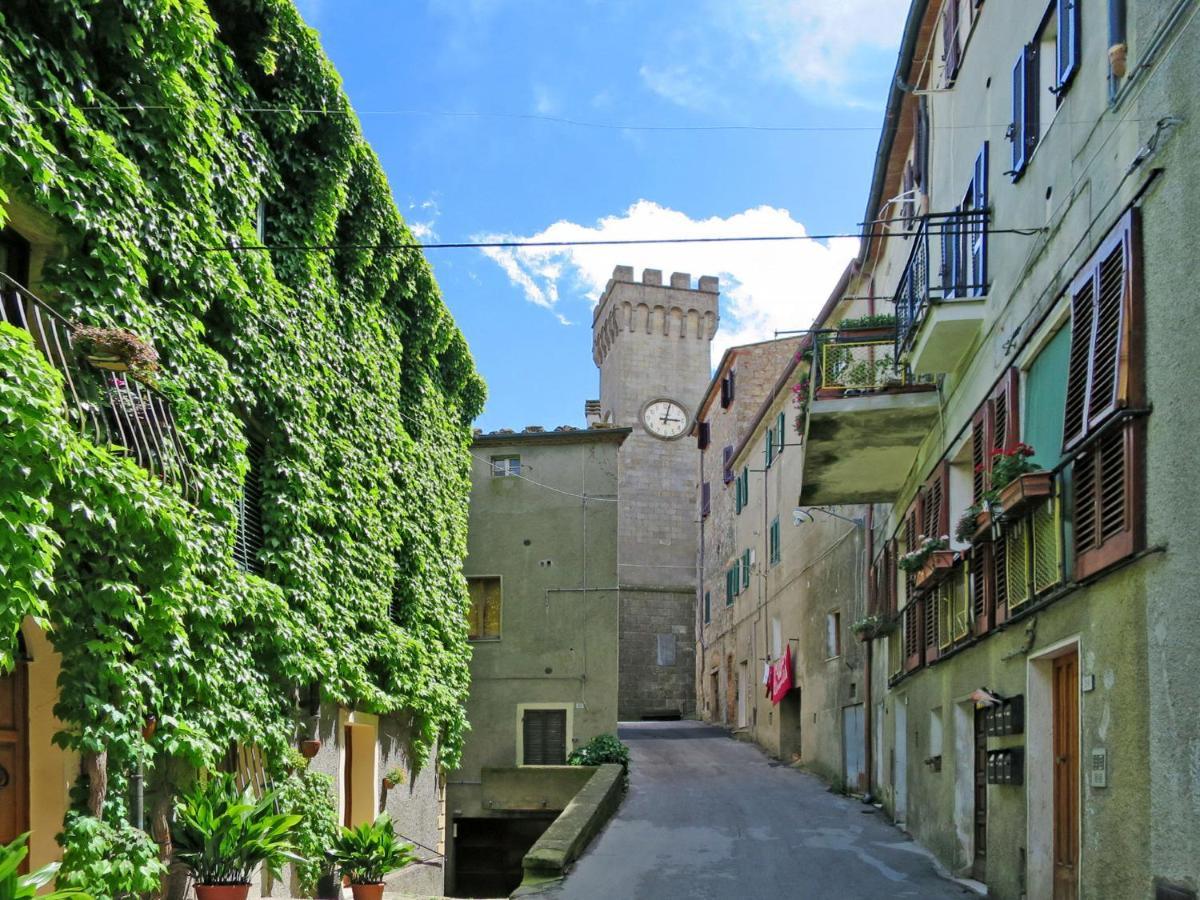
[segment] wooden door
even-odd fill
[[[29,813],[27,689],[26,664],[18,662],[13,672],[0,676],[0,844],[7,844],[29,829]]]
[[[1053,660],[1053,742],[1054,764],[1053,794],[1054,900],[1078,900],[1079,825],[1079,739],[1078,702],[1079,692],[1077,654],[1073,651]]]
[[[974,856],[972,866],[972,875],[977,880],[986,882],[987,830],[987,773],[986,710],[976,709],[974,713]]]

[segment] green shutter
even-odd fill
[[[746,549],[743,553],[742,560],[742,566],[741,581],[743,589],[748,589],[750,585],[751,567],[750,554],[750,550]]]
[[[778,453],[782,454],[786,441],[786,417],[784,412],[780,412],[777,417],[776,428],[775,430],[778,443]]]
[[[1066,398],[1067,375],[1070,350],[1070,329],[1063,326],[1034,359],[1026,375],[1022,419],[1022,439],[1035,450],[1032,460],[1039,465],[1051,468],[1060,462]]]

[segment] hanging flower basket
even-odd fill
[[[1041,470],[1020,475],[1000,490],[1000,505],[1006,518],[1017,517],[1033,504],[1051,495],[1053,489],[1052,474],[1048,471]]]
[[[984,508],[977,513],[975,519],[976,527],[971,537],[971,544],[990,542],[992,535],[992,530],[993,518],[991,508]]]
[[[315,757],[319,751],[322,745],[321,741],[317,739],[308,739],[299,741],[299,748],[301,755],[307,759],[311,759]]]
[[[924,589],[933,586],[953,568],[955,557],[954,550],[934,550],[928,557],[922,566],[917,572],[915,578],[915,586],[919,589]]]

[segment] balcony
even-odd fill
[[[919,445],[937,419],[938,403],[935,385],[928,379],[918,379],[904,366],[896,366],[894,351],[897,342],[892,328],[841,332],[823,337],[817,342],[811,394],[807,402],[804,473],[800,502],[805,505],[880,502],[893,499],[911,468]]]
[[[168,400],[155,389],[124,372],[94,365],[74,347],[73,330],[69,322],[36,296],[5,275],[0,274],[0,320],[29,332],[37,346],[62,375],[67,416],[79,432],[91,442],[128,456],[153,475],[173,485],[190,497],[197,485],[195,475],[186,455]]]
[[[895,357],[907,363],[915,375],[932,375],[954,372],[978,336],[984,322],[987,287],[987,209],[924,216],[915,235],[915,242],[894,299],[897,323]]]

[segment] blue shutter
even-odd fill
[[[942,230],[941,238],[942,252],[941,276],[942,298],[951,298],[959,295],[957,287],[960,282],[959,263],[958,259],[960,242],[959,225],[959,216],[951,215],[943,219],[941,224]],[[956,208],[956,214],[960,211]]]
[[[1026,165],[1024,126],[1025,122],[1025,107],[1026,89],[1025,82],[1026,60],[1026,49],[1023,47],[1013,68],[1012,87],[1012,121],[1009,128],[1009,136],[1012,142],[1012,175],[1015,182]]]
[[[1062,94],[1080,66],[1080,12],[1081,0],[1057,0],[1057,79],[1056,94]]]
[[[989,199],[988,194],[988,143],[985,141],[975,162],[972,186],[972,204],[973,213],[971,225],[971,264],[970,281],[973,287],[971,293],[976,296],[986,295],[987,285],[987,239],[988,225],[987,220]]]

